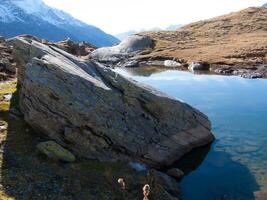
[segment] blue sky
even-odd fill
[[[137,30],[155,28],[155,27],[164,28],[172,24],[185,24],[196,21],[209,18],[216,16],[243,9],[252,6],[260,6],[267,2],[267,0],[44,0],[45,3],[49,5],[65,11],[71,14],[75,17],[85,22],[96,26],[111,34],[115,34],[131,30]]]

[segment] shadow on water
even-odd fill
[[[179,162],[175,163],[173,167],[181,168],[185,173],[185,177],[181,181],[181,186],[183,195],[185,200],[255,200],[254,192],[259,190],[259,186],[256,181],[254,177],[246,166],[238,162],[232,160],[230,154],[224,152],[214,151],[213,148],[214,144],[211,146],[203,147],[195,150],[190,153],[182,158]]]

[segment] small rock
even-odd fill
[[[181,170],[177,168],[173,168],[167,171],[167,175],[168,175],[177,179],[179,179],[183,177],[184,176],[184,172]]]
[[[210,67],[208,63],[193,62],[192,62],[188,68],[188,69],[193,71],[196,70],[209,70],[209,66]]]
[[[174,60],[165,60],[164,62],[164,66],[167,67],[180,67],[181,65],[182,64]]]
[[[70,152],[58,144],[53,141],[48,141],[46,142],[42,142],[37,145],[37,149],[42,153],[46,155],[47,157],[63,161],[68,162],[74,162],[75,160],[75,156]]]
[[[95,60],[106,63],[117,63],[126,59],[131,55],[141,51],[147,48],[151,48],[154,44],[152,39],[146,36],[142,36],[134,35],[129,37],[116,46],[99,48],[94,51],[91,53],[91,57]]]

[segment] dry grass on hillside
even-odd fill
[[[176,31],[146,32],[140,34],[151,36],[155,41],[155,48],[148,54],[140,56],[142,57],[156,57],[160,56],[171,57],[187,62],[198,61],[205,61],[214,64],[246,65],[248,65],[267,62],[267,8],[249,8],[244,10],[215,18],[190,24],[181,28]]]

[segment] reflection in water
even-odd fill
[[[231,76],[205,75],[196,75],[186,72],[171,70],[164,71],[147,76],[142,76],[142,69],[146,75],[148,69],[142,68],[136,73],[124,71],[120,69],[115,70],[138,81],[148,84],[188,103],[197,108],[209,116],[213,126],[213,130],[216,140],[204,161],[200,165],[199,160],[192,164],[183,162],[176,164],[188,173],[181,182],[185,200],[213,200],[222,195],[226,195],[230,199],[255,199],[253,193],[259,190],[263,191],[267,191],[267,105],[267,79],[261,79],[254,80]],[[263,199],[267,199],[266,195]],[[199,166],[195,164],[199,163]]]
[[[148,77],[152,75],[153,74],[154,74],[166,71],[166,67],[164,70],[164,68],[160,68],[157,66],[152,66],[148,67],[139,67],[131,68],[127,68],[123,70],[119,69],[115,69],[117,70],[121,70],[120,71],[122,74],[124,70],[127,70],[127,74],[128,73],[132,76],[141,76]]]

